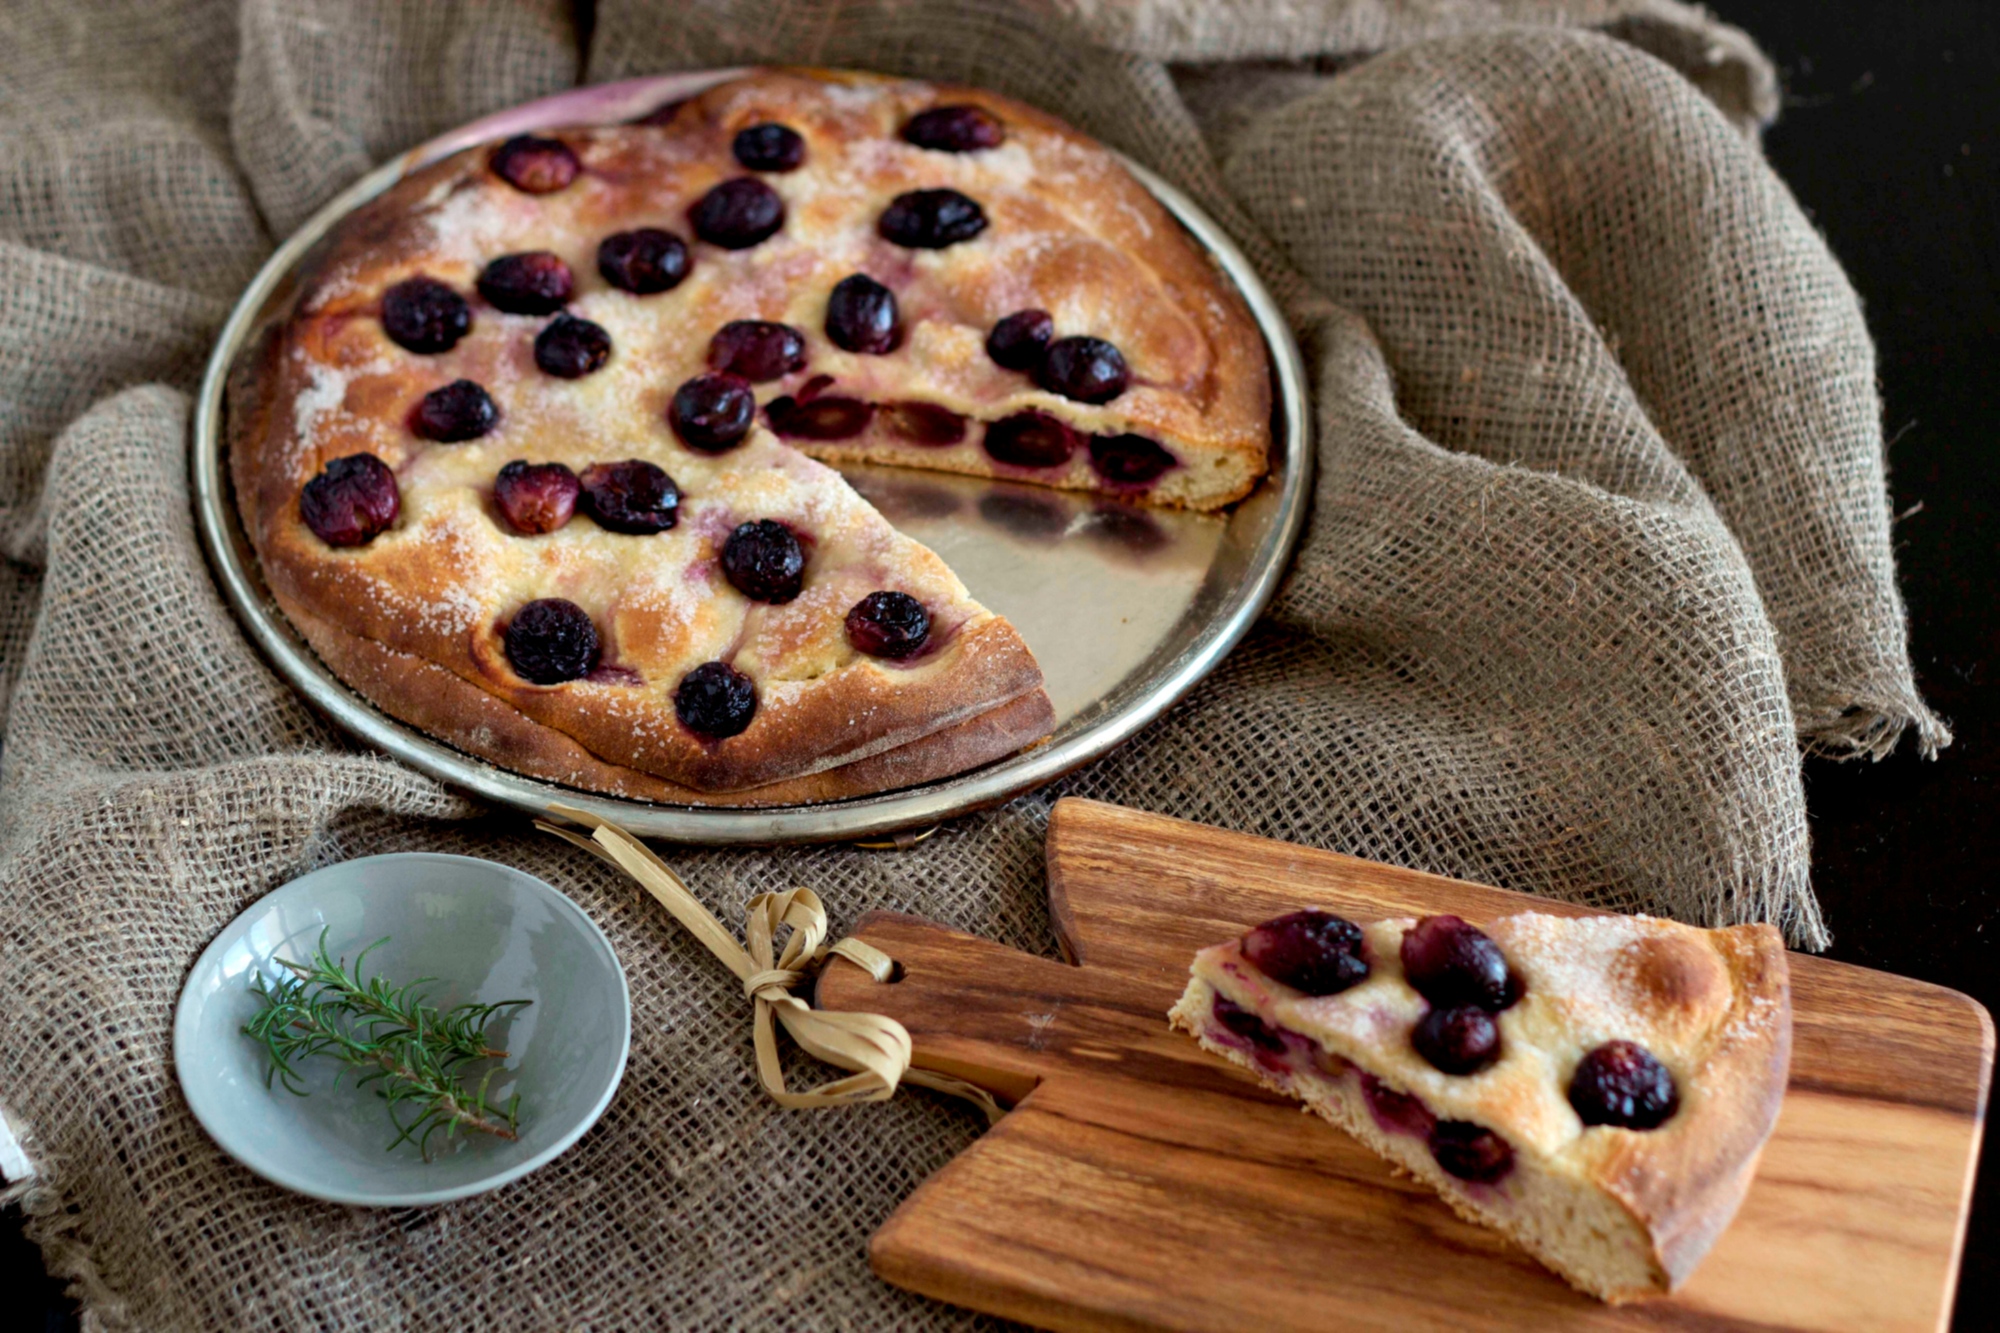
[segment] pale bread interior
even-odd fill
[[[1579,1289],[1608,1302],[1621,1303],[1667,1291],[1668,1280],[1645,1229],[1617,1199],[1516,1142],[1514,1170],[1496,1185],[1467,1184],[1439,1168],[1421,1135],[1385,1129],[1367,1104],[1355,1066],[1329,1076],[1299,1045],[1276,1060],[1259,1060],[1248,1051],[1246,1042],[1215,1023],[1212,1016],[1216,990],[1196,976],[1168,1016],[1174,1025],[1193,1035],[1205,1049],[1245,1069],[1271,1090],[1300,1098],[1307,1107],[1433,1189],[1461,1216],[1504,1234]]]

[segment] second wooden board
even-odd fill
[[[1581,915],[1584,909],[1104,805],[1068,799],[1054,809],[1048,843],[1050,907],[1069,964],[1036,958],[909,917],[874,913],[853,932],[898,959],[901,976],[888,985],[841,961],[823,973],[817,998],[824,1007],[888,1013],[910,1028],[918,1065],[971,1079],[1016,1107],[998,1126],[915,1192],[875,1235],[870,1260],[888,1281],[958,1304],[1057,1329],[1592,1328],[1937,1329],[1949,1320],[1994,1043],[1986,1011],[1959,992],[1807,956],[1793,955],[1794,1061],[1785,1107],[1740,1215],[1687,1285],[1674,1298],[1614,1309],[1577,1293],[1495,1234],[1470,1224],[1352,1140],[1203,1051],[1164,1022],[1194,952],[1281,912],[1313,903],[1361,920],[1449,911],[1476,921],[1526,909]]]

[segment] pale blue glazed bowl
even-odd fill
[[[607,938],[576,904],[539,879],[498,863],[446,854],[400,853],[355,859],[312,872],[273,891],[225,927],[194,964],[175,1013],[174,1058],[181,1087],[198,1121],[224,1150],[265,1179],[315,1198],[358,1206],[409,1206],[441,1203],[495,1189],[554,1159],[579,1140],[608,1106],[625,1068],[630,1040],[630,1000],[624,972]],[[390,939],[367,955],[363,973],[400,984],[431,975],[430,1002],[443,1010],[459,1003],[527,999],[533,1004],[497,1019],[489,1031],[508,1056],[488,1087],[489,1100],[500,1104],[520,1093],[518,1140],[511,1142],[482,1134],[432,1137],[430,1162],[411,1143],[386,1150],[397,1134],[382,1099],[353,1085],[353,1073],[331,1058],[315,1057],[298,1064],[309,1094],[302,1098],[264,1080],[268,1057],[259,1042],[240,1031],[259,1007],[250,978],[278,976],[275,957],[308,961],[324,930],[328,952],[349,962],[373,940]],[[487,1066],[467,1066],[472,1087]]]

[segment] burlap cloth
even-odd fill
[[[1711,923],[1770,918],[1808,947],[1827,939],[1810,891],[1801,750],[1879,757],[1911,726],[1927,750],[1949,738],[1914,692],[1893,568],[1873,353],[1855,293],[1754,142],[1776,102],[1771,69],[1744,36],[1664,0],[1051,0],[1037,6],[683,1],[494,5],[14,0],[0,26],[0,656],[11,701],[0,790],[0,1098],[38,1170],[22,1197],[52,1268],[72,1281],[92,1328],[944,1327],[971,1320],[873,1279],[864,1241],[898,1200],[975,1135],[977,1118],[928,1094],[827,1114],[778,1111],[756,1092],[741,989],[616,873],[344,740],[281,684],[238,631],[209,580],[187,510],[188,392],[230,302],[274,244],[374,160],[476,115],[582,81],[762,59],[841,64],[981,82],[1054,110],[1179,182],[1236,234],[1293,315],[1313,370],[1320,429],[1316,508],[1294,572],[1256,633],[1173,714],[1096,767],[898,854],[843,849],[675,854],[676,866],[727,921],[752,892],[810,883],[845,921],[871,906],[913,910],[1028,949],[1050,950],[1039,862],[1050,801],[1074,792],[1554,896]],[[224,1159],[182,1103],[168,1058],[171,1007],[194,956],[223,923],[280,882],[329,861],[401,847],[467,851],[546,875],[604,925],[630,968],[636,1012],[631,1068],[605,1120],[561,1161],[488,1198],[430,1210],[361,1212],[293,1198]]]

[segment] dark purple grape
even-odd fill
[[[954,153],[969,152],[997,147],[1004,139],[1003,126],[996,116],[980,107],[969,105],[947,105],[924,111],[911,118],[903,127],[902,136],[906,141],[921,148]]]
[[[1124,392],[1129,383],[1129,371],[1123,356],[1115,346],[1103,340],[1085,336],[1070,336],[1051,342],[1035,373],[1036,383],[1044,389],[1076,401],[1093,404],[1109,402]]]
[[[516,188],[531,194],[543,194],[564,188],[572,182],[580,170],[580,163],[574,152],[562,141],[528,135],[519,135],[504,142],[493,152],[489,163],[492,170]]]
[[[1488,1129],[1467,1121],[1439,1121],[1429,1132],[1429,1149],[1441,1168],[1454,1177],[1476,1183],[1493,1183],[1505,1177],[1512,1170],[1514,1157],[1511,1147],[1504,1138]]]
[[[1313,996],[1340,993],[1368,977],[1369,967],[1362,953],[1362,935],[1358,926],[1341,916],[1315,909],[1306,909],[1271,919],[1243,934],[1240,948],[1245,959],[1274,980]]]
[[[847,613],[845,624],[848,640],[855,649],[868,655],[893,660],[908,659],[924,647],[931,629],[931,618],[922,603],[905,593],[894,591],[876,591],[864,597]]]
[[[738,162],[748,170],[763,172],[787,172],[797,168],[804,160],[806,148],[805,141],[797,132],[782,124],[766,122],[744,128],[733,137],[732,150]]]
[[[710,661],[694,668],[683,677],[676,691],[675,705],[678,718],[689,730],[706,739],[720,740],[739,734],[749,726],[755,714],[757,703],[754,681],[721,661]]]
[[[447,285],[432,278],[416,276],[389,287],[383,296],[381,320],[385,331],[392,340],[409,351],[421,354],[435,354],[448,351],[470,331],[472,314],[466,301]]]
[[[1430,1008],[1414,1027],[1411,1038],[1413,1047],[1434,1067],[1448,1074],[1465,1075],[1477,1072],[1494,1062],[1500,1054],[1500,1034],[1494,1018],[1488,1011],[1475,1005]]]
[[[1176,465],[1176,458],[1158,443],[1144,436],[1129,434],[1093,436],[1088,444],[1092,467],[1105,481],[1124,486],[1146,486]]]
[[[410,426],[418,437],[438,442],[458,443],[476,439],[490,432],[499,422],[499,410],[483,387],[468,379],[459,379],[427,393],[412,412]]]
[[[400,496],[394,473],[374,454],[361,453],[332,460],[303,487],[300,498],[301,519],[320,539],[337,548],[364,545],[394,522],[400,513]]]
[[[1366,1071],[1361,1071],[1359,1079],[1364,1098],[1373,1116],[1384,1129],[1428,1136],[1436,1122],[1434,1115],[1420,1098],[1388,1087]]]
[[[580,475],[581,509],[600,526],[612,532],[643,536],[675,527],[681,495],[672,478],[653,463],[635,459],[620,462],[592,464]]]
[[[1009,370],[1030,372],[1039,365],[1053,336],[1054,322],[1049,312],[1038,309],[1026,309],[1006,316],[994,325],[986,341],[987,354],[995,363]]]
[[[599,636],[588,614],[574,603],[563,599],[551,598],[531,601],[517,611],[505,630],[503,639],[506,655],[516,674],[537,685],[553,685],[587,676],[597,665],[600,653]]]
[[[671,427],[686,446],[708,454],[725,452],[741,443],[755,418],[756,402],[748,382],[735,374],[705,373],[683,383],[675,392],[667,414]]]
[[[914,401],[885,404],[879,411],[886,430],[899,439],[930,447],[944,447],[962,442],[967,432],[967,417],[939,405]]]
[[[739,525],[726,540],[720,563],[728,582],[746,596],[765,603],[782,604],[795,599],[802,589],[805,557],[796,535],[782,523],[766,519]]]
[[[534,251],[501,256],[487,264],[477,279],[478,291],[492,305],[503,312],[527,315],[546,315],[559,309],[573,296],[574,284],[570,268],[559,256],[547,251]]]
[[[721,183],[711,189],[690,210],[690,222],[698,238],[725,249],[740,250],[757,245],[778,231],[785,221],[785,206],[780,196],[766,184],[752,177],[738,177]]]
[[[1437,1007],[1472,1003],[1495,1013],[1510,1006],[1519,997],[1518,979],[1511,976],[1505,957],[1492,939],[1457,916],[1447,914],[1424,917],[1403,937],[1399,952],[1408,983]]]
[[[874,410],[873,406],[858,399],[837,396],[816,398],[806,402],[787,396],[772,400],[766,407],[767,417],[773,430],[782,436],[818,440],[833,440],[850,438],[861,433],[868,425]]]
[[[562,313],[541,330],[534,342],[534,359],[541,370],[550,375],[567,379],[581,378],[603,367],[611,352],[611,340],[607,331],[595,323]]]
[[[1217,1024],[1233,1034],[1248,1041],[1254,1046],[1275,1054],[1283,1052],[1286,1047],[1282,1035],[1253,1011],[1230,1000],[1218,992],[1215,996],[1212,1011]]]
[[[707,363],[711,369],[731,373],[753,383],[770,382],[802,369],[806,364],[806,342],[802,332],[782,323],[762,320],[737,320],[725,324],[713,337],[707,355]]]
[[[677,235],[658,228],[642,228],[610,235],[600,243],[597,253],[597,266],[602,277],[614,287],[638,295],[649,295],[671,290],[683,281],[690,268],[689,248]]]
[[[1679,1103],[1677,1084],[1671,1071],[1641,1046],[1629,1041],[1615,1040],[1594,1048],[1581,1059],[1569,1084],[1568,1099],[1586,1126],[1606,1125],[1638,1130],[1654,1129],[1676,1113]]]
[[[987,219],[979,204],[964,194],[947,187],[906,192],[893,199],[878,221],[878,234],[893,243],[907,248],[940,249],[971,239],[986,230]]]
[[[538,535],[558,530],[570,520],[577,505],[581,488],[577,476],[564,464],[557,462],[531,464],[523,460],[514,460],[503,466],[495,481],[494,499],[508,525],[516,532],[526,535]]]
[[[1069,460],[1076,446],[1078,436],[1069,426],[1053,416],[1035,410],[1024,410],[992,423],[986,429],[983,444],[985,451],[997,461],[1025,468],[1047,468],[1062,465]]]
[[[897,299],[888,288],[865,274],[853,274],[839,282],[830,293],[825,322],[825,333],[835,345],[848,351],[863,354],[883,354],[893,350],[902,341]]]

